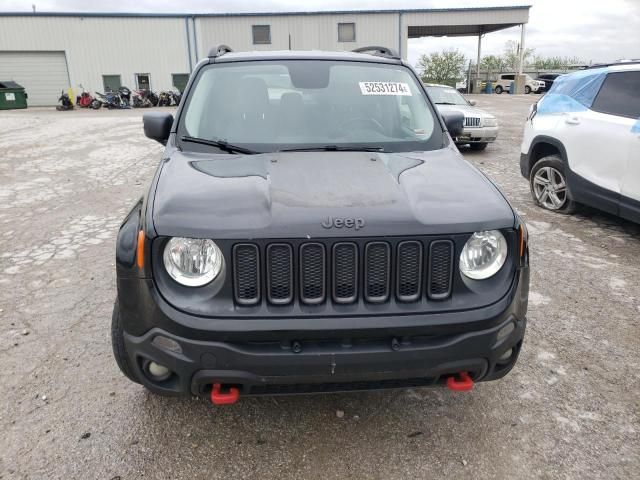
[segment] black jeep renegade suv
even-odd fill
[[[514,367],[525,331],[529,277],[526,227],[495,185],[460,156],[451,139],[462,128],[462,116],[440,117],[415,72],[391,51],[377,46],[365,52],[271,52],[235,53],[221,46],[195,68],[175,118],[165,112],[144,115],[145,134],[167,146],[146,196],[137,203],[121,226],[117,241],[117,297],[112,322],[113,351],[124,375],[157,393],[207,395],[216,403],[232,403],[241,395],[306,393],[446,384],[453,390],[469,390],[474,382],[498,379]]]

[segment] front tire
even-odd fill
[[[119,306],[117,298],[116,300],[112,315],[111,336],[113,353],[117,364],[122,373],[130,380],[136,383],[141,383],[136,378],[130,365],[124,340],[124,332],[119,311]]]
[[[497,87],[496,85],[495,92],[497,94],[502,94],[503,92],[503,87],[499,85]]]
[[[470,146],[471,150],[477,151],[481,151],[486,149],[488,145],[488,143],[471,143]]]
[[[576,203],[572,200],[567,182],[563,160],[557,155],[551,155],[542,158],[536,162],[531,171],[530,176],[530,186],[531,194],[536,204],[544,209],[563,214],[569,214],[574,212],[576,208]]]

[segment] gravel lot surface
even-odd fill
[[[0,112],[0,432],[0,479],[46,479],[337,478],[640,478],[640,226],[588,209],[570,217],[545,212],[532,204],[527,182],[519,176],[519,148],[526,111],[537,96],[477,96],[478,105],[497,115],[501,128],[499,140],[483,152],[464,152],[467,159],[489,175],[524,215],[530,228],[532,277],[528,329],[519,363],[503,381],[478,384],[471,394],[456,394],[441,388],[307,397],[247,398],[228,408],[215,408],[204,400],[155,397],[120,374],[112,357],[109,330],[115,292],[114,245],[119,222],[147,186],[163,149],[143,136],[140,111],[87,111],[57,112],[52,109]]]

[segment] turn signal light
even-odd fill
[[[145,238],[144,231],[140,230],[138,234],[136,254],[136,263],[139,269],[143,270],[144,264],[144,248]]]

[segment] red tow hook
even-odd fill
[[[447,379],[447,386],[450,390],[455,391],[469,391],[473,389],[474,383],[468,373],[463,371],[458,373],[459,379],[454,376],[449,376]]]
[[[222,392],[222,385],[217,383],[213,385],[211,393],[211,402],[216,405],[226,405],[233,404],[237,402],[240,396],[240,390],[236,387],[229,387],[228,392]]]

